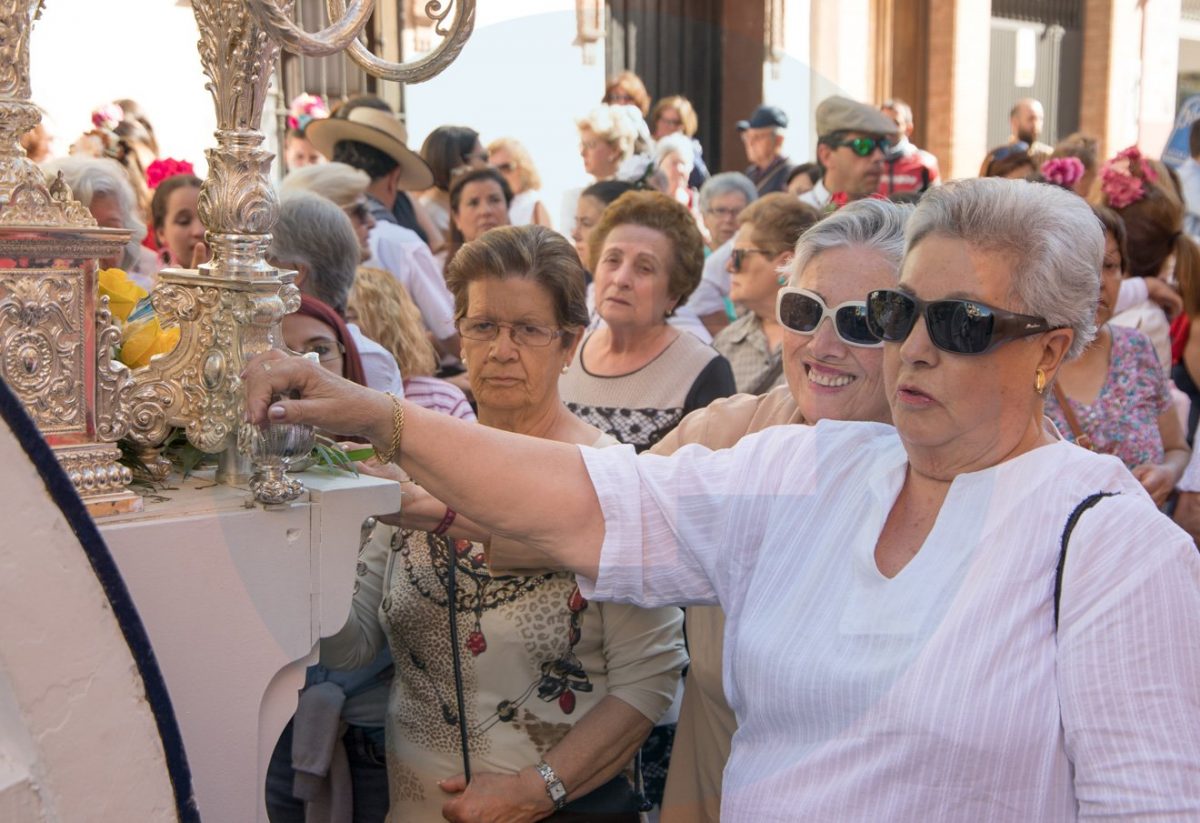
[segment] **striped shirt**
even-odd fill
[[[584,596],[648,606],[719,603],[726,611],[723,684],[739,723],[724,778],[722,821],[1073,821],[1078,819],[1199,820],[1200,797],[1200,559],[1190,538],[1162,515],[1120,461],[1059,441],[954,480],[930,534],[912,561],[890,580],[878,572],[873,549],[907,474],[907,456],[894,429],[879,424],[828,422],[770,428],[720,452],[689,445],[669,457],[635,456],[632,449],[581,450],[606,520],[598,580],[579,579]],[[1064,523],[1079,501],[1100,490],[1121,492],[1084,513],[1071,537],[1057,630],[1053,618],[1055,572]]]
[[[456,385],[444,380],[428,376],[415,376],[404,379],[405,398],[425,408],[472,422],[476,421],[476,416],[464,393]]]

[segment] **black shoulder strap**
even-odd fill
[[[1087,497],[1073,510],[1068,519],[1061,537],[1060,552],[1057,566],[1054,593],[1054,623],[1056,633],[1058,628],[1061,597],[1065,563],[1069,540],[1072,533],[1081,515],[1104,498],[1116,495],[1118,492],[1097,492]]]

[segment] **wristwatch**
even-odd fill
[[[546,791],[556,811],[561,810],[566,804],[567,792],[561,780],[550,765],[543,760],[537,763],[535,767],[545,783]]]

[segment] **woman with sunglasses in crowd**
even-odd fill
[[[872,290],[895,287],[904,242],[903,229],[911,208],[869,198],[846,206],[803,233],[787,266],[790,282],[773,305],[783,336],[783,370],[788,383],[756,397],[742,394],[716,401],[706,408],[692,413],[650,451],[668,455],[694,442],[710,449],[729,448],[744,436],[776,425],[817,423],[823,419],[890,422],[890,411],[881,381],[882,343],[867,329],[863,297]],[[737,723],[723,691],[722,674],[724,614],[719,606],[694,606],[687,608],[685,623],[690,661],[663,802],[661,823],[715,823],[719,821],[722,776]],[[769,195],[761,202],[784,195]]]
[[[493,567],[544,555],[578,572],[584,596],[642,604],[719,603],[726,612],[725,683],[740,724],[723,783],[722,820],[1067,821],[1102,817],[1162,821],[1200,818],[1200,646],[1200,560],[1190,539],[1161,513],[1120,461],[1067,444],[1043,419],[1044,394],[1064,361],[1079,354],[1093,338],[1104,232],[1086,202],[1056,187],[978,178],[952,182],[928,192],[910,217],[899,286],[867,295],[867,322],[883,341],[883,381],[895,428],[851,421],[775,427],[715,453],[693,445],[669,457],[637,457],[628,449],[585,450],[478,430],[336,380],[307,364],[269,352],[247,368],[251,420],[338,422],[384,445],[400,439],[401,466],[424,477],[427,488],[498,535],[518,535],[527,550],[493,541]],[[474,472],[453,472],[452,454],[472,453]],[[295,389],[303,399],[270,403],[272,394]],[[400,427],[394,409],[409,413]]]
[[[804,232],[816,223],[820,216],[816,210],[785,193],[772,193],[754,202],[741,213],[728,268],[731,275],[730,300],[748,310],[740,318],[725,328],[714,338],[713,345],[730,363],[738,392],[756,396],[784,383],[782,347],[786,331],[777,320],[776,309],[777,295],[788,279],[783,270],[791,261],[796,243]]]
[[[491,142],[487,148],[489,164],[495,167],[505,178],[513,194],[509,212],[511,225],[541,225],[553,228],[549,212],[542,197],[540,176],[528,151],[523,144],[513,138],[501,138]]]

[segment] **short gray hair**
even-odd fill
[[[309,192],[294,192],[281,197],[279,218],[272,231],[272,239],[266,255],[283,266],[298,266],[303,263],[308,269],[307,291],[340,313],[344,312],[348,298],[361,257],[361,248],[349,219],[342,209],[328,199]]]
[[[121,266],[128,271],[137,263],[141,242],[147,236],[147,227],[139,217],[136,197],[127,172],[118,162],[107,158],[89,158],[72,156],[53,160],[43,165],[42,170],[48,183],[52,183],[60,171],[74,198],[86,207],[90,207],[93,199],[98,196],[108,196],[116,201],[122,217],[123,227],[131,231],[132,236],[123,253]]]
[[[731,193],[739,193],[745,197],[747,205],[757,199],[757,190],[753,182],[745,175],[739,172],[723,172],[710,177],[701,187],[699,204],[702,213],[707,211],[712,199]]]
[[[891,264],[898,274],[905,247],[905,227],[913,210],[912,206],[872,198],[854,201],[818,222],[801,236],[796,245],[795,255],[787,267],[789,278],[796,278],[812,260],[823,252],[836,248],[859,247],[875,251]]]
[[[665,157],[671,153],[675,153],[689,166],[694,166],[695,152],[692,139],[681,132],[677,132],[667,136],[658,141],[655,147],[655,164],[661,164]]]
[[[972,246],[1006,255],[1012,262],[1012,298],[1018,311],[1043,317],[1051,327],[1073,329],[1074,338],[1066,358],[1076,358],[1094,338],[1104,246],[1104,230],[1088,203],[1073,193],[1052,185],[999,178],[961,179],[930,190],[922,198],[908,224],[906,255],[926,237],[936,235],[962,240]]]

